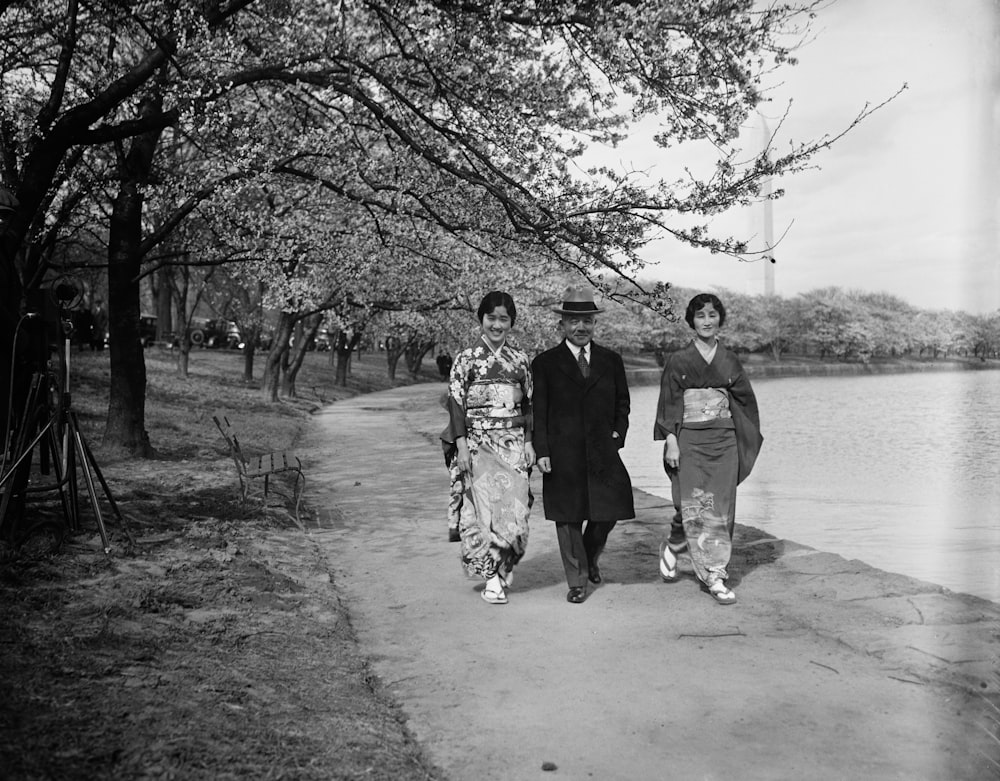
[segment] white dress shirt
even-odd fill
[[[567,340],[565,343],[572,354],[575,362],[579,362],[579,355],[581,351],[583,352],[589,366],[591,362],[590,357],[590,344],[589,342],[582,347],[575,346]]]

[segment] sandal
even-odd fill
[[[486,588],[480,593],[483,600],[491,604],[507,604],[508,600],[506,595],[502,589],[496,590],[490,588]]]
[[[709,587],[709,593],[718,604],[727,605],[735,604],[737,600],[735,593],[730,589],[726,585],[723,581],[717,581]]]
[[[677,557],[665,542],[660,544],[659,566],[661,577],[664,582],[674,582],[678,580],[677,565]]]

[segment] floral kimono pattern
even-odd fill
[[[489,579],[498,572],[509,571],[524,556],[528,538],[528,518],[531,502],[528,486],[529,468],[524,455],[524,444],[531,431],[530,399],[532,390],[530,364],[526,354],[508,344],[495,351],[483,340],[478,344],[459,353],[454,362],[450,376],[448,397],[449,425],[442,434],[453,488],[449,507],[457,509],[463,567],[468,575]],[[460,436],[466,436],[473,468],[465,474],[458,471],[453,445]]]

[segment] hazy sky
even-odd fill
[[[773,88],[771,103],[760,107],[773,131],[791,98],[790,114],[775,142],[780,153],[791,140],[802,141],[842,131],[867,104],[879,104],[906,83],[909,89],[815,159],[819,167],[776,182],[787,194],[773,205],[774,236],[786,234],[776,250],[775,291],[785,297],[826,286],[889,292],[921,308],[988,312],[1000,308],[1000,257],[997,168],[1000,160],[1000,102],[998,98],[1000,3],[991,0],[837,0],[821,10],[814,24],[814,38],[798,51],[799,65],[784,70]],[[684,287],[721,287],[763,293],[763,263],[745,263],[693,250],[669,239],[653,244],[643,255],[656,266],[650,273]],[[658,155],[649,142],[653,127],[646,125],[615,153],[623,164],[646,170],[658,158],[655,175],[670,180],[680,175],[679,160],[695,164],[703,152],[686,148],[683,157]],[[763,210],[717,217],[718,232],[763,237]],[[751,149],[763,137],[760,126],[747,128],[744,145]]]

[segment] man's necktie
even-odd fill
[[[585,350],[581,348],[578,353],[578,364],[584,378],[589,377],[590,368],[586,357]]]

